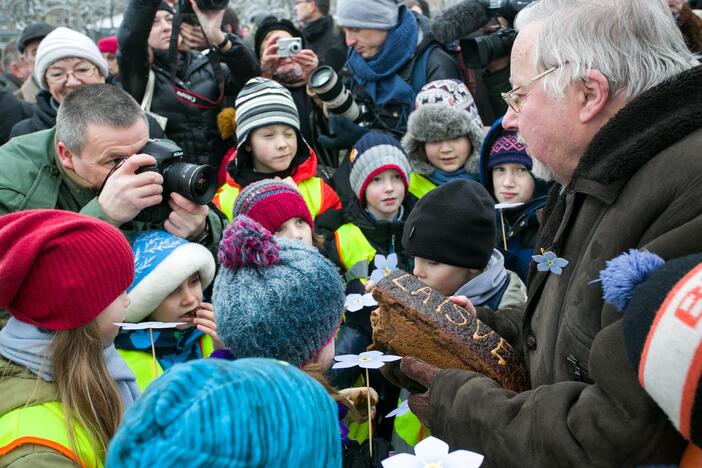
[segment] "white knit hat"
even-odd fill
[[[59,27],[47,35],[41,42],[37,51],[34,74],[37,81],[43,89],[48,89],[45,77],[46,71],[50,65],[57,61],[65,58],[74,57],[85,59],[93,63],[104,77],[108,77],[108,65],[106,61],[102,56],[97,46],[90,38],[83,34],[65,27]]]

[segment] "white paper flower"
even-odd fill
[[[524,202],[508,202],[504,203],[500,203],[494,205],[496,210],[507,209],[513,208],[521,206],[525,204]]]
[[[409,407],[409,402],[408,400],[404,400],[398,407],[386,415],[385,418],[395,417],[399,417],[404,415],[411,411]]]
[[[405,454],[399,454],[386,459],[382,461],[383,468],[478,468],[482,463],[484,456],[465,450],[458,450],[449,454],[449,446],[444,442],[431,436],[418,443],[415,447],[415,455]]]
[[[397,254],[392,253],[386,257],[379,254],[375,256],[374,263],[376,269],[371,273],[370,280],[376,283],[384,277],[388,275],[393,271],[397,270],[398,260]]]
[[[357,294],[350,294],[346,296],[345,305],[345,309],[350,312],[355,312],[360,310],[365,307],[369,307],[377,305],[377,300],[376,302],[371,293],[368,293],[363,295]]]
[[[139,323],[114,323],[112,324],[121,327],[125,330],[157,329],[162,329],[175,328],[180,325],[185,325],[185,322],[141,322]]]
[[[389,355],[385,355],[379,351],[368,351],[358,354],[360,355],[351,354],[336,356],[334,358],[337,362],[331,367],[334,369],[340,369],[358,366],[362,368],[373,369],[377,369],[383,366],[387,362],[395,361],[401,359],[401,356]]]

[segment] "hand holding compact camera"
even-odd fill
[[[302,50],[302,38],[282,38],[277,41],[277,53],[278,57],[283,58],[290,58],[292,57]]]

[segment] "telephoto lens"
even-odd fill
[[[217,173],[213,167],[206,165],[201,166],[183,162],[183,150],[170,140],[151,139],[139,152],[151,155],[156,160],[155,164],[140,167],[135,173],[140,173],[151,171],[160,173],[163,177],[163,199],[160,204],[143,209],[134,220],[151,223],[160,223],[167,218],[171,210],[168,201],[170,193],[175,192],[196,203],[204,205],[210,202],[217,189]]]
[[[196,203],[203,205],[209,203],[217,190],[217,174],[213,167],[206,165],[200,166],[183,162],[174,162],[166,165],[163,169],[163,181],[164,192],[175,192]]]
[[[329,66],[320,66],[312,72],[308,81],[309,88],[313,92],[323,101],[325,111],[345,117],[353,121],[357,120],[361,113],[359,107],[354,101],[350,92],[342,83],[334,69]]]

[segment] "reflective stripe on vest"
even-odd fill
[[[322,195],[322,179],[318,177],[312,177],[298,183],[297,187],[309,210],[313,221],[321,209],[323,204]],[[236,198],[240,191],[240,187],[226,183],[221,186],[213,199],[213,203],[226,215],[229,221],[231,221]]]
[[[357,278],[363,278],[357,274],[362,274],[362,270],[356,265],[361,264],[366,264],[366,274],[365,278],[367,278],[367,265],[371,264],[376,254],[376,250],[372,246],[360,229],[355,225],[351,223],[346,223],[337,229],[334,233],[337,252],[345,272],[355,271],[356,276],[353,278],[345,278],[347,282]]]
[[[410,446],[414,447],[416,444],[430,435],[429,429],[421,423],[415,415],[411,412],[408,412],[400,416],[395,416],[394,427],[396,434]],[[402,402],[401,398],[398,402],[398,406]]]
[[[66,425],[63,407],[60,402],[49,402],[30,406],[17,408],[0,416],[0,458],[16,448],[26,444],[41,445],[55,450],[77,463],[82,467],[93,468],[99,468],[103,466],[103,461],[97,458],[93,444],[86,430],[77,422],[72,423],[77,455],[73,450]]]
[[[419,199],[435,188],[436,188],[436,184],[435,184],[428,179],[421,175],[415,172],[412,172],[410,177],[409,192]]]
[[[146,389],[150,383],[154,381],[156,377],[163,374],[163,370],[160,364],[156,360],[154,372],[154,361],[150,352],[135,350],[131,350],[117,349],[118,352],[135,375],[137,385],[142,392]],[[203,335],[200,339],[199,345],[203,357],[209,357],[214,350],[214,345],[212,339],[207,335]]]

